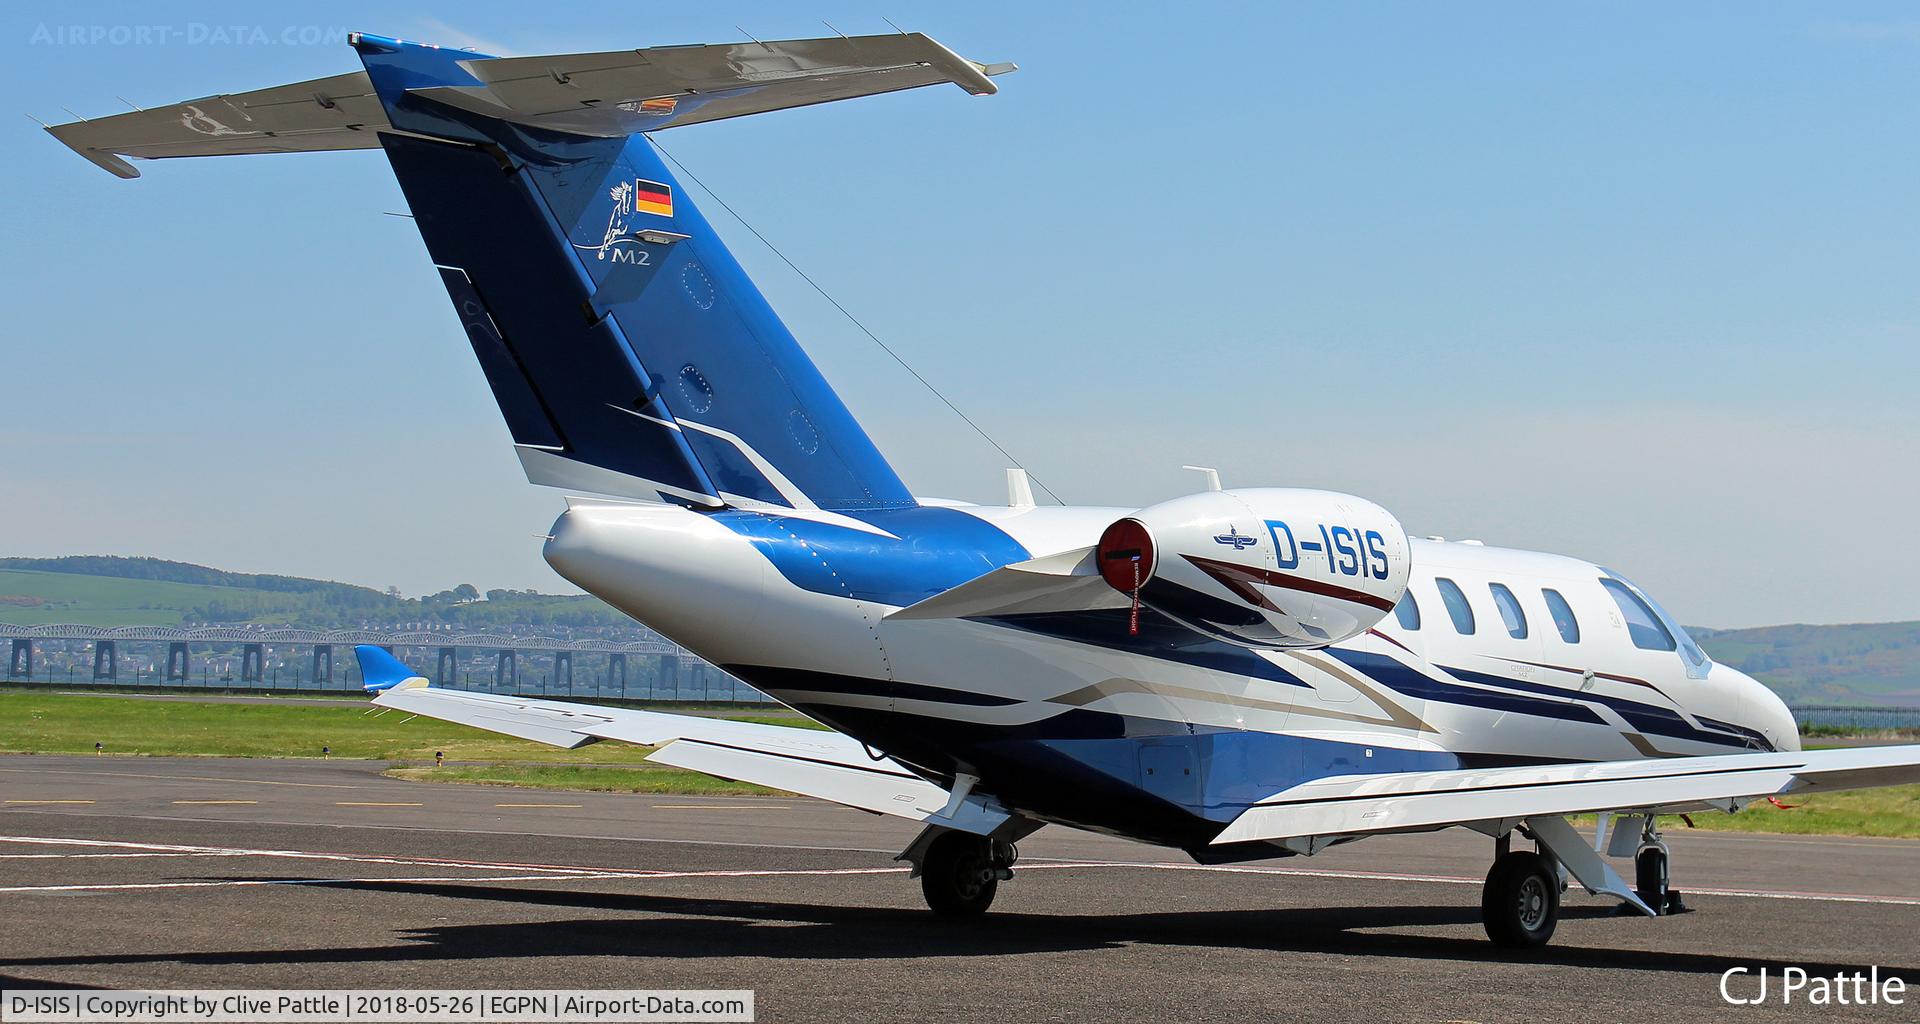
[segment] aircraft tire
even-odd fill
[[[1505,948],[1531,948],[1545,945],[1554,933],[1560,909],[1560,895],[1557,871],[1548,859],[1533,851],[1512,851],[1498,858],[1490,871],[1483,889],[1482,909],[1484,929],[1495,945]]]
[[[991,906],[997,892],[998,880],[992,860],[990,842],[984,837],[957,831],[944,833],[931,841],[921,865],[921,879],[924,896],[929,907],[937,915],[945,917],[965,917],[981,915]]]

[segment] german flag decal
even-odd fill
[[[669,217],[673,216],[673,200],[670,186],[662,183],[636,179],[635,184],[635,211]]]

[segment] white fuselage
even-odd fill
[[[831,513],[801,511],[704,513],[673,506],[575,501],[555,524],[545,555],[560,574],[758,688],[940,780],[965,771],[1010,805],[1038,817],[1180,845],[1278,788],[1327,775],[1537,762],[1607,760],[1798,748],[1793,720],[1776,695],[1737,670],[1688,657],[1684,631],[1665,621],[1676,650],[1637,645],[1622,607],[1601,583],[1612,574],[1579,559],[1463,543],[1413,541],[1407,592],[1419,609],[1418,626],[1391,613],[1363,635],[1319,650],[1243,648],[1175,629],[1129,633],[1124,616],[1058,615],[900,620],[886,616],[916,598],[889,594],[873,577],[945,558],[938,541]],[[1032,558],[1088,547],[1125,509],[947,506],[939,518],[968,517],[1005,534]],[[1442,580],[1458,590],[1472,616],[1470,632],[1449,613]],[[1524,620],[1512,623],[1496,601],[1494,585],[1504,587]],[[1141,802],[1162,813],[1136,829]],[[1547,591],[1565,601],[1557,617]],[[946,568],[955,581],[973,570]]]

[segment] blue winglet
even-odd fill
[[[365,690],[370,693],[379,693],[411,679],[425,679],[384,649],[374,645],[356,645],[354,649],[361,671]]]

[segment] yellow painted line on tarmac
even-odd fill
[[[546,803],[495,803],[495,808],[570,808],[577,809],[583,806],[578,804]]]
[[[204,806],[227,805],[253,805],[259,802],[255,800],[175,800],[171,802],[176,805],[193,805]]]
[[[369,802],[337,801],[335,806],[350,807],[422,807],[423,803],[411,802]]]
[[[65,799],[8,799],[3,802],[8,805],[89,805],[94,804],[95,800]]]
[[[784,805],[756,804],[657,804],[651,805],[652,809],[692,809],[715,810],[791,810],[791,807]]]

